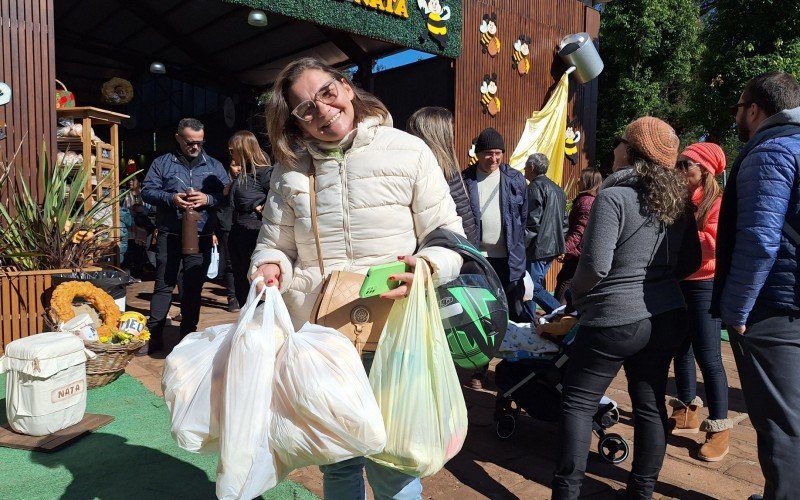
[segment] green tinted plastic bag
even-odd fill
[[[459,452],[465,440],[468,426],[466,405],[444,331],[433,285],[427,264],[419,258],[414,274],[414,281],[408,298],[395,302],[379,341],[369,376],[370,383],[382,414],[387,434],[387,442],[383,452],[369,457],[373,461],[412,476],[427,477],[439,471],[445,463]]]

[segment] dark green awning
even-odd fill
[[[455,58],[461,53],[462,0],[225,0],[231,3],[257,8],[333,28],[423,51]]]

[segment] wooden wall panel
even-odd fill
[[[0,158],[9,159],[21,142],[22,146],[14,164],[13,175],[24,177],[37,195],[41,188],[41,181],[38,174],[43,144],[49,152],[55,142],[56,119],[54,103],[55,77],[54,19],[53,0],[0,0],[0,80],[9,84],[12,90],[12,101],[0,108],[0,122],[5,123],[7,138],[0,142]]]
[[[464,3],[463,49],[461,57],[455,61],[455,104],[456,150],[463,167],[467,166],[468,151],[473,139],[486,127],[495,127],[504,137],[508,155],[512,152],[522,133],[525,122],[532,112],[541,109],[546,102],[551,91],[566,69],[556,52],[557,45],[564,36],[586,30],[596,41],[599,33],[600,14],[577,0],[476,0]],[[596,127],[597,79],[583,85],[570,78],[569,121],[575,121],[582,136],[579,146],[579,161],[574,165],[565,159],[564,172],[564,185],[594,161]],[[497,13],[498,36],[501,42],[501,50],[495,57],[482,53],[479,29],[483,15]],[[497,73],[498,96],[501,101],[501,111],[494,117],[482,112],[479,89],[484,75]],[[522,33],[531,38],[530,55],[531,71],[522,77],[512,67],[513,44]],[[553,289],[559,265],[554,264],[547,278],[548,289]]]

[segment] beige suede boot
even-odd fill
[[[703,406],[702,401],[699,397],[696,397],[688,406],[677,399],[672,399],[669,403],[673,408],[672,414],[668,420],[668,427],[673,435],[680,435],[695,434],[699,432],[700,423],[698,415],[699,408]]]
[[[701,430],[706,431],[706,442],[699,448],[698,457],[701,461],[714,462],[722,460],[729,452],[730,432],[733,422],[729,419],[721,419],[719,420],[705,420],[701,426]]]

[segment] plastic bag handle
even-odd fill
[[[246,304],[240,312],[239,321],[250,320],[255,316],[255,310],[258,306],[260,300],[263,298],[265,302],[262,311],[262,325],[266,325],[267,314],[274,313],[274,318],[270,319],[270,323],[276,324],[288,334],[294,332],[293,322],[284,302],[277,287],[272,287],[264,286],[261,291],[257,291],[257,284],[264,281],[264,277],[260,275],[254,278],[251,284]],[[245,316],[248,313],[249,317]]]

